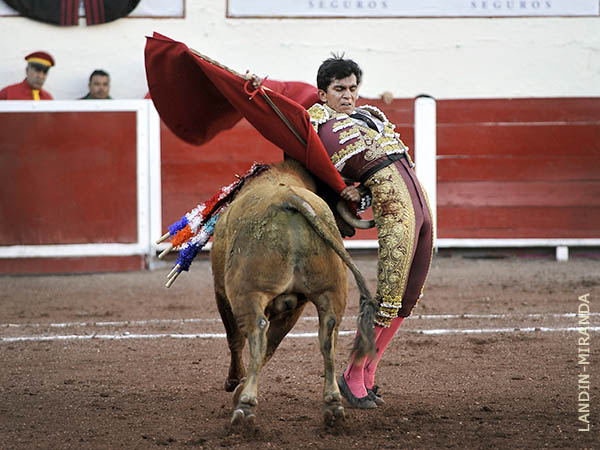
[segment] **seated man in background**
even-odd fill
[[[109,75],[106,71],[98,69],[93,71],[90,76],[88,86],[89,90],[88,94],[80,99],[111,99],[109,94],[110,86],[110,79]]]
[[[46,52],[39,51],[29,54],[24,58],[27,62],[26,71],[26,79],[20,83],[7,86],[0,91],[0,100],[52,100],[53,98],[50,93],[42,89],[42,87],[46,80],[50,67],[55,65],[54,59]]]

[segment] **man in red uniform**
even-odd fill
[[[46,80],[50,67],[55,65],[54,59],[46,52],[39,51],[29,54],[24,58],[27,62],[26,71],[26,79],[20,83],[9,85],[0,91],[0,100],[52,100],[53,98],[50,93],[41,88]]]

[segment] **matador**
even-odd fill
[[[375,321],[376,357],[357,361],[353,358],[339,380],[340,390],[350,405],[359,408],[374,408],[383,401],[375,384],[375,372],[385,350],[405,318],[409,316],[422,295],[423,288],[431,262],[433,243],[431,214],[426,195],[416,176],[407,148],[402,141],[394,126],[378,108],[371,106],[355,107],[362,73],[359,66],[352,60],[334,57],[322,62],[317,75],[318,94],[322,103],[315,104],[308,110],[312,123],[337,170],[350,182],[359,182],[370,191],[374,218],[378,233],[378,278],[376,298],[379,304],[379,311]],[[361,197],[356,189],[343,197],[356,201]]]

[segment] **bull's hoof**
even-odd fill
[[[235,426],[243,425],[249,427],[253,427],[255,420],[255,408],[257,407],[258,403],[257,399],[251,397],[246,394],[242,395],[246,380],[244,377],[235,389],[232,399],[234,411],[231,420],[231,424]]]
[[[345,421],[346,416],[345,412],[338,395],[338,400],[323,404],[323,418],[325,426],[333,426],[337,424]]]
[[[244,419],[245,415],[242,409],[235,409],[233,413],[231,420],[231,424],[235,426],[239,425],[242,421]]]
[[[232,415],[231,424],[234,426],[238,426],[243,425],[247,427],[254,427],[255,419],[255,409],[258,402],[254,399],[249,399],[247,395],[242,395],[239,403],[234,407],[234,411]],[[236,390],[237,396],[238,398],[244,385],[240,385]]]
[[[345,411],[342,405],[341,400],[341,396],[339,392],[331,392],[333,393],[326,394],[324,398],[323,413],[323,417],[325,425],[332,426],[339,422],[343,422],[346,418]]]
[[[241,426],[243,425],[249,427],[254,427],[255,421],[256,416],[252,410],[246,410],[242,408],[238,408],[233,411],[231,422],[231,425],[236,426]]]

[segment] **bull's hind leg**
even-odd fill
[[[245,371],[243,363],[242,355],[245,339],[238,327],[233,314],[230,303],[225,295],[216,290],[216,300],[219,312],[226,331],[227,339],[231,357],[228,375],[225,382],[225,390],[230,393],[238,386],[245,375]]]
[[[264,364],[267,346],[267,332],[269,323],[264,313],[265,306],[268,302],[263,294],[246,295],[243,301],[235,304],[245,304],[249,306],[247,310],[239,313],[236,310],[236,315],[240,328],[244,331],[247,336],[249,347],[249,360],[247,374],[244,384],[237,388],[235,395],[239,397],[232,416],[231,423],[237,425],[243,422],[251,424],[255,421],[255,409],[258,404],[257,398],[258,384],[258,376],[261,369]]]
[[[326,425],[332,425],[345,419],[345,414],[338,385],[336,381],[335,370],[335,350],[339,325],[341,321],[342,315],[341,311],[334,311],[334,299],[340,297],[331,292],[321,294],[315,302],[319,317],[319,334],[320,348],[324,362],[324,369],[323,418]],[[345,306],[345,302],[341,306]]]

